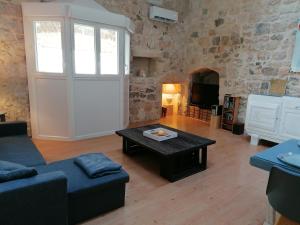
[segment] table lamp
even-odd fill
[[[169,104],[173,102],[172,101],[174,97],[175,94],[179,94],[180,92],[180,85],[176,84],[164,84],[163,86],[163,90],[162,92],[165,96],[167,101]]]

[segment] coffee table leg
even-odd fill
[[[123,138],[123,153],[126,154],[132,154],[139,151],[140,148],[139,145],[138,145],[130,140],[124,137]]]
[[[123,153],[127,154],[128,152],[128,146],[127,139],[123,137]]]
[[[124,154],[128,154],[133,153],[133,149],[131,148],[135,145],[126,138],[123,137],[123,152]]]
[[[174,163],[175,163],[173,158],[171,157],[167,159],[164,159],[166,158],[161,159],[160,166],[160,175],[165,178],[169,180],[171,182],[175,181],[174,176],[173,178],[174,172]]]
[[[200,149],[199,156],[199,161],[201,169],[205,170],[207,167],[207,147],[203,147]]]
[[[184,177],[186,177],[201,171],[205,170],[207,167],[207,147],[204,147],[200,149],[195,149],[191,154],[176,156],[161,159],[161,165],[160,174],[167,179],[172,182],[173,182]],[[183,162],[182,164],[183,157],[191,157],[192,161],[189,165]]]

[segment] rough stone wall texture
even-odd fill
[[[152,62],[151,70],[148,73],[146,78],[141,79],[132,74],[130,81],[131,98],[130,99],[130,118],[131,122],[142,121],[150,119],[159,119],[161,110],[160,104],[161,100],[161,82],[167,82],[170,77],[174,80],[182,79],[183,65],[183,61],[182,46],[176,43],[183,43],[184,38],[182,20],[177,24],[167,24],[158,22],[150,21],[148,16],[149,4],[144,0],[95,0],[109,10],[126,15],[132,19],[136,26],[136,32],[132,37],[132,48],[155,49],[161,51],[162,57]],[[22,25],[21,4],[22,0],[0,0],[0,49],[1,53],[0,58],[0,110],[4,110],[8,112],[8,119],[12,120],[17,119],[22,119],[29,120],[29,110],[28,89],[27,85],[23,30]],[[184,18],[185,8],[189,5],[179,0],[163,0],[163,6],[180,12],[180,18]],[[134,59],[132,65],[135,66],[135,61],[140,59]],[[151,95],[148,94],[151,88]],[[137,70],[132,68],[133,72]]]
[[[289,72],[295,39],[295,34],[297,26],[297,20],[300,16],[299,12],[300,8],[300,1],[296,0],[228,0],[224,1],[214,0],[191,0],[189,12],[185,27],[186,34],[185,65],[185,70],[186,74],[198,69],[207,67],[215,70],[220,73],[220,99],[222,100],[225,93],[241,96],[243,100],[239,116],[240,120],[244,121],[247,96],[251,93],[267,93],[269,88],[269,81],[274,78],[279,79],[288,79],[287,95],[300,96],[300,76]]]
[[[8,115],[6,115],[9,120],[29,120],[29,106],[28,93],[26,69],[24,39],[23,33],[22,14],[20,4],[16,1],[0,0],[0,111],[6,111]]]
[[[136,27],[136,31],[132,36],[131,44],[132,48],[158,50],[161,52],[161,57],[157,59],[143,59],[133,57],[132,61],[130,83],[130,121],[133,122],[158,119],[161,114],[161,88],[163,82],[182,82],[185,78],[183,75],[183,51],[184,46],[183,42],[185,37],[183,26],[188,7],[187,1],[175,0],[164,0],[162,6],[179,12],[180,20],[178,24],[168,24],[149,20],[149,4],[144,0],[96,0],[109,10],[126,15],[133,20]],[[145,77],[136,76],[141,68],[145,73]]]
[[[189,84],[189,74],[193,71],[203,68],[213,69],[220,73],[221,79],[220,84],[221,100],[225,93],[237,94],[243,97],[242,106],[240,112],[240,119],[244,120],[246,100],[249,93],[266,93],[269,87],[269,80],[275,78],[289,79],[287,93],[294,96],[300,96],[300,75],[289,73],[289,69],[295,37],[295,33],[300,7],[300,0],[228,0],[224,1],[214,0],[163,0],[163,6],[179,11],[180,22],[176,24],[166,24],[148,20],[148,5],[145,0],[96,0],[109,10],[129,16],[134,22],[136,26],[136,32],[132,37],[132,48],[157,49],[161,51],[162,58],[149,61],[149,67],[145,78],[137,77],[135,67],[141,64],[137,58],[133,58],[132,65],[132,75],[130,79],[130,120],[133,122],[159,118],[160,114],[161,94],[161,83],[166,82],[179,82]],[[29,120],[28,90],[27,86],[24,45],[20,0],[0,0],[0,110],[8,111],[8,119],[24,119]],[[187,99],[187,88],[184,88],[184,99]]]

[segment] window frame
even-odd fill
[[[52,76],[56,76],[60,77],[65,76],[66,72],[66,66],[65,62],[66,58],[65,47],[65,26],[64,19],[53,17],[45,17],[43,18],[33,18],[31,21],[32,30],[33,34],[33,41],[34,39],[33,46],[34,44],[33,49],[34,49],[33,53],[34,59],[34,63],[33,68],[32,68],[37,75],[45,76],[47,75]],[[62,72],[47,72],[39,71],[38,64],[38,58],[37,43],[36,22],[59,22],[61,26],[61,43],[62,63]]]
[[[123,47],[121,43],[122,30],[118,27],[103,24],[99,23],[89,22],[81,20],[72,20],[71,23],[70,35],[72,44],[71,43],[72,49],[72,69],[73,77],[78,78],[87,79],[102,78],[107,79],[115,77],[117,80],[122,75],[122,71],[120,65],[122,59],[121,58],[121,48]],[[95,33],[95,53],[96,67],[95,69],[96,73],[94,74],[77,74],[75,70],[75,40],[74,25],[76,24],[80,24],[94,27]],[[101,74],[101,29],[104,29],[116,31],[117,33],[118,39],[117,37],[118,45],[118,54],[117,58],[118,72],[117,74]]]
[[[124,74],[125,76],[129,76],[131,71],[131,36],[129,32],[128,31],[124,31],[124,69],[123,67],[124,71]],[[128,36],[129,41],[128,48],[128,74],[126,71],[126,57],[127,59],[126,52],[127,54],[126,50],[127,44],[126,40],[126,36]]]

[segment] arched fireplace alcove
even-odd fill
[[[219,73],[213,70],[209,69],[203,69],[195,71],[191,75],[190,89],[189,100],[189,104],[195,106],[196,106],[202,109],[211,109],[212,104],[213,105],[219,105]]]

